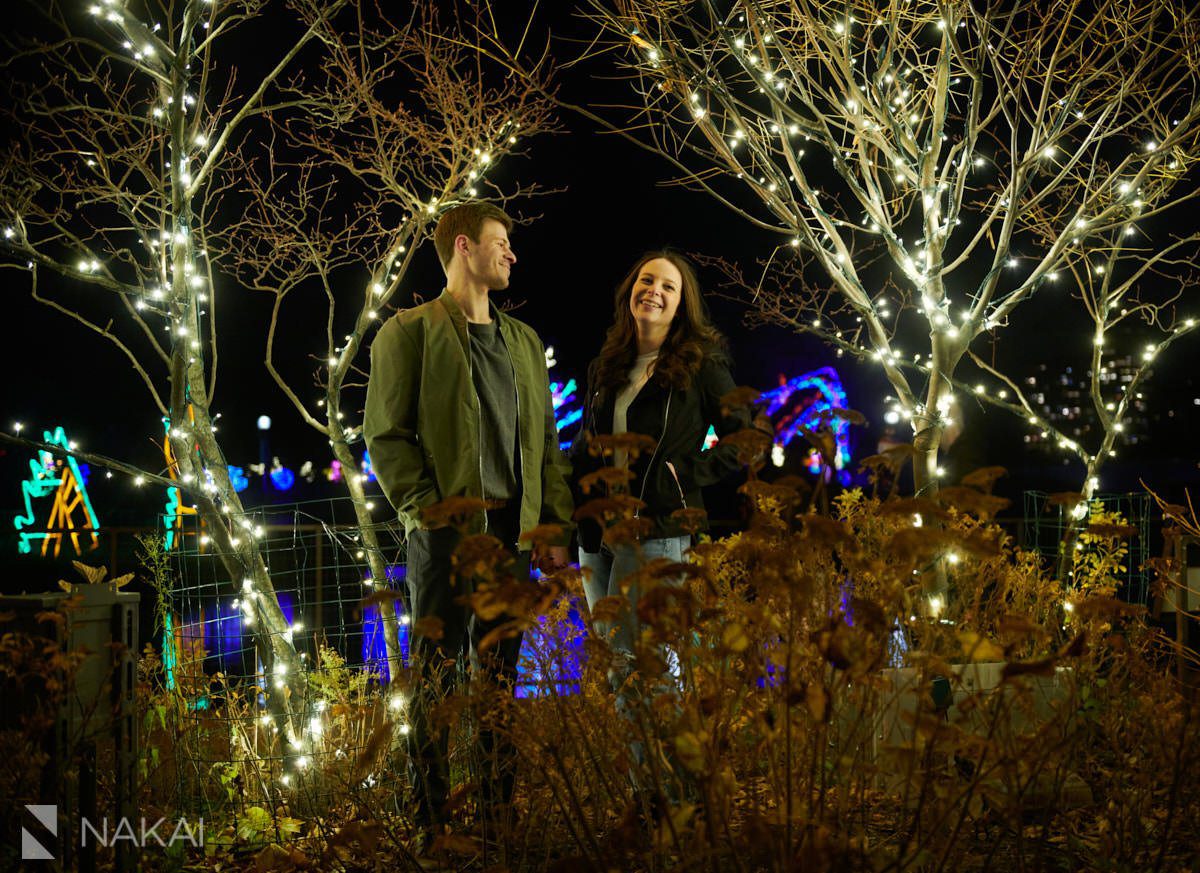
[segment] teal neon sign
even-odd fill
[[[75,459],[68,454],[61,463],[56,462],[54,453],[41,449],[36,459],[29,460],[30,477],[21,483],[25,512],[14,517],[14,525],[18,532],[18,553],[31,554],[35,542],[41,541],[41,550],[44,555],[53,540],[55,557],[58,552],[64,532],[69,531],[77,554],[83,553],[79,543],[79,532],[90,532],[95,547],[99,523],[89,497],[83,475]],[[33,503],[51,494],[54,494],[48,525],[50,530],[33,530],[37,524]],[[43,431],[43,442],[70,450],[71,446],[63,428],[59,427],[52,431]],[[77,528],[74,517],[77,510],[81,510],[84,516]]]

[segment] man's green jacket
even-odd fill
[[[421,524],[420,511],[449,496],[483,497],[480,441],[481,411],[472,379],[467,318],[450,293],[443,291],[439,298],[395,315],[381,328],[371,348],[371,365],[363,429],[375,476],[409,532]],[[567,480],[570,470],[559,449],[543,345],[532,328],[517,319],[492,310],[512,362],[517,393],[521,530],[526,531],[541,523],[570,527],[573,505]],[[482,512],[470,527],[475,533],[485,528]]]

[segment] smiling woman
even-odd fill
[[[683,562],[703,510],[700,489],[740,469],[738,450],[728,443],[703,451],[710,424],[721,437],[749,426],[748,412],[722,409],[721,399],[735,388],[728,368],[723,339],[709,322],[694,271],[686,259],[672,251],[656,251],[642,256],[615,291],[613,321],[600,354],[589,367],[584,426],[570,450],[577,507],[589,499],[587,484],[602,479],[619,500],[636,498],[634,517],[602,528],[585,506],[580,513],[579,542],[589,608],[609,597],[623,601],[612,624],[596,621],[596,630],[611,635],[614,652],[626,656],[612,677],[623,707],[631,690],[624,685],[632,662],[633,644],[640,634],[637,604],[644,592],[628,578],[651,559]],[[633,446],[645,444],[646,452],[636,453]],[[671,577],[657,584],[677,585]]]
[[[694,270],[688,260],[675,251],[650,251],[639,259],[617,288],[614,300],[615,315],[599,356],[593,363],[597,378],[591,389],[620,390],[627,382],[636,356],[656,352],[657,359],[653,369],[655,378],[660,385],[682,390],[688,387],[706,357],[724,358],[725,340],[710,322]]]
[[[656,355],[666,337],[679,305],[683,278],[680,268],[673,261],[663,257],[657,257],[643,263],[640,267],[629,298],[629,306],[637,327],[639,357],[651,354]]]

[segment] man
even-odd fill
[[[478,643],[502,618],[488,624],[457,599],[472,592],[475,580],[453,573],[451,558],[461,534],[451,527],[429,529],[422,521],[422,510],[452,495],[482,498],[497,506],[472,518],[467,532],[486,532],[500,539],[513,557],[508,571],[528,581],[530,557],[518,544],[520,532],[544,523],[569,526],[573,507],[555,426],[543,346],[532,328],[494,308],[488,293],[507,288],[516,257],[507,238],[513,222],[498,206],[472,201],[449,210],[438,222],[433,241],[446,276],[446,288],[437,299],[397,314],[382,327],[373,344],[363,429],[376,477],[406,528],[408,607],[414,626],[424,628],[432,617],[441,623],[441,636],[414,634],[410,653],[422,677],[410,709],[410,770],[416,824],[430,834],[438,831],[449,789],[446,730],[430,726],[431,702],[451,689],[451,676],[471,648],[490,678],[511,684],[515,677],[521,637],[507,638],[479,653]],[[487,818],[510,801],[513,781],[511,749],[497,747],[493,732],[480,730],[479,744],[485,764],[481,780],[480,812]],[[536,557],[544,571],[566,566],[566,547],[552,547]]]

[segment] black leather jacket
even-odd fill
[[[701,451],[710,424],[720,438],[750,426],[749,410],[733,410],[728,416],[721,413],[721,398],[736,387],[728,368],[718,356],[708,356],[687,390],[665,388],[649,379],[627,408],[627,431],[651,436],[657,443],[653,452],[641,455],[631,466],[634,475],[629,492],[646,503],[640,515],[655,522],[654,538],[683,534],[672,513],[683,507],[704,509],[700,488],[714,483],[740,469],[736,447],[717,445],[707,451]],[[594,388],[599,360],[593,360],[588,369],[583,425],[568,454],[572,467],[571,483],[577,507],[601,494],[595,490],[584,495],[578,485],[580,478],[612,460],[590,455],[587,445],[591,435],[611,433],[616,392]],[[587,552],[599,551],[602,532],[596,521],[582,520],[578,529],[580,546]]]

